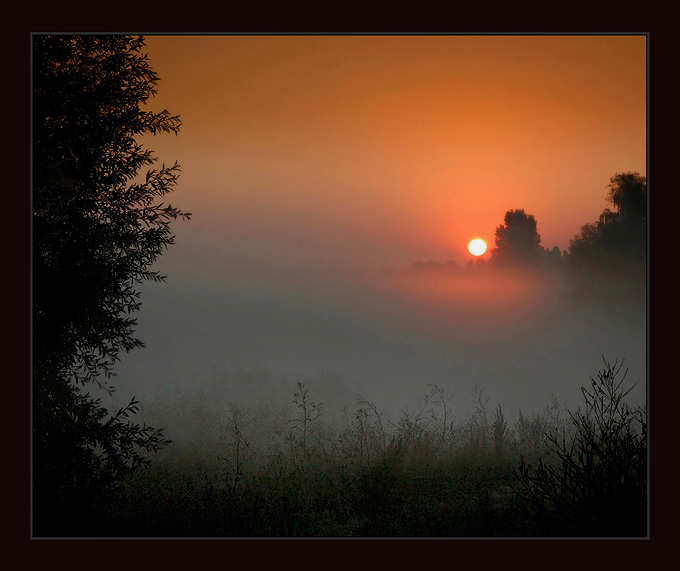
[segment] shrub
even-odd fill
[[[553,456],[544,460],[540,458],[537,466],[533,467],[522,459],[518,475],[522,494],[538,526],[547,535],[616,537],[646,536],[647,472],[647,449],[646,410],[641,407],[632,408],[623,400],[633,387],[625,391],[622,387],[627,371],[621,374],[623,362],[610,364],[603,358],[604,366],[595,379],[590,378],[590,388],[582,388],[586,408],[569,414],[573,430],[570,434],[553,431],[546,436]]]

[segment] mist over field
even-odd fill
[[[647,409],[647,63],[647,34],[561,36],[473,35],[316,36],[41,34],[32,37],[32,238],[31,533],[37,537],[644,537],[648,532]]]
[[[135,395],[148,406],[160,398],[166,402],[203,401],[207,408],[290,402],[297,382],[304,382],[314,400],[323,402],[328,415],[346,406],[352,409],[360,397],[374,403],[379,410],[395,418],[402,410],[414,410],[429,385],[437,385],[451,398],[452,411],[461,419],[473,409],[474,387],[482,388],[491,408],[501,405],[506,417],[515,418],[518,413],[540,412],[553,401],[575,410],[583,399],[580,390],[601,367],[603,356],[610,361],[625,359],[628,384],[637,384],[630,398],[643,405],[646,397],[646,311],[644,287],[624,298],[582,299],[557,271],[459,270],[452,272],[419,272],[411,269],[384,271],[302,271],[255,276],[248,279],[216,279],[208,285],[171,277],[167,283],[144,287],[137,334],[147,346],[123,357],[114,380],[120,399]]]
[[[466,271],[468,240],[477,235],[493,247],[493,230],[510,208],[525,207],[536,217],[543,246],[565,248],[578,229],[608,204],[604,184],[623,165],[645,172],[645,43],[631,38],[607,39],[608,51],[594,37],[559,43],[553,38],[336,37],[322,38],[150,37],[148,53],[162,80],[155,103],[181,112],[183,127],[180,137],[148,137],[149,148],[182,163],[181,190],[174,199],[194,216],[189,224],[176,224],[177,240],[158,263],[168,283],[144,285],[138,332],[147,347],[122,357],[114,381],[121,395],[137,395],[143,403],[160,395],[170,398],[204,389],[206,402],[290,401],[296,382],[305,381],[314,397],[330,407],[351,406],[360,395],[387,412],[414,406],[429,383],[444,388],[461,416],[471,408],[471,390],[477,385],[509,415],[543,408],[554,395],[566,404],[580,403],[580,387],[600,369],[603,353],[608,360],[625,359],[639,399],[645,399],[645,295],[640,289],[635,303],[588,302],[556,273]],[[457,272],[436,271],[451,257],[458,263]],[[433,267],[411,263],[431,257],[437,261]],[[625,86],[614,96],[611,82]]]

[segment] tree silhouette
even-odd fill
[[[164,443],[162,432],[130,423],[128,417],[136,411],[136,400],[113,415],[83,388],[87,384],[113,392],[108,380],[121,353],[144,345],[132,335],[137,321],[129,315],[141,307],[135,284],[164,279],[150,267],[166,247],[173,243],[170,221],[191,216],[156,200],[171,192],[177,180],[178,165],[149,170],[140,178],[139,171],[157,160],[134,139],[145,133],[178,132],[180,117],[141,109],[154,92],[158,78],[142,52],[144,38],[118,35],[36,35],[33,39],[33,109],[32,267],[33,307],[33,487],[34,533],[68,534],[67,518],[88,526],[77,506],[89,509],[104,496],[106,488],[144,460],[142,450],[155,450]]]
[[[647,187],[646,178],[635,172],[617,173],[610,179],[608,199],[614,206],[617,211],[620,220],[626,223],[635,224],[646,220],[647,210]]]
[[[570,261],[572,269],[577,273],[589,276],[598,275],[613,277],[619,276],[623,273],[639,273],[640,266],[646,261],[647,188],[646,177],[635,172],[617,173],[611,179],[607,198],[615,210],[605,209],[597,222],[585,224],[570,242]]]
[[[504,218],[504,224],[497,227],[495,234],[495,246],[492,251],[492,261],[497,264],[504,265],[522,265],[536,263],[542,251],[540,247],[541,238],[537,231],[537,223],[533,215],[526,214],[523,209],[507,211]]]

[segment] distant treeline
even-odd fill
[[[415,275],[456,275],[463,271],[474,271],[500,269],[537,269],[560,270],[564,276],[581,295],[602,293],[608,286],[640,288],[646,280],[647,230],[647,178],[636,172],[626,172],[613,175],[607,188],[607,199],[613,208],[606,208],[596,222],[584,224],[576,235],[570,241],[568,250],[561,251],[557,246],[550,248],[542,247],[535,217],[522,209],[510,210],[505,214],[504,223],[498,226],[495,233],[495,245],[491,250],[489,259],[479,258],[468,261],[463,267],[453,260],[442,262],[430,260],[413,262],[405,273]]]

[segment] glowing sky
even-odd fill
[[[158,394],[178,386],[194,392],[199,384],[244,371],[266,371],[275,377],[318,379],[337,374],[332,388],[398,407],[419,395],[427,383],[438,383],[464,400],[475,385],[482,386],[509,411],[546,405],[551,394],[578,400],[582,383],[601,366],[602,355],[625,358],[644,397],[646,351],[644,305],[626,310],[580,306],[561,297],[559,283],[533,283],[522,276],[497,275],[489,281],[471,272],[456,280],[394,278],[382,269],[406,269],[419,260],[465,265],[473,257],[466,248],[472,238],[483,238],[492,250],[495,232],[508,210],[522,208],[536,218],[543,247],[565,249],[583,224],[596,221],[605,206],[608,180],[619,171],[646,173],[646,37],[279,36],[148,36],[147,54],[161,81],[149,107],[181,115],[183,124],[178,136],[164,134],[141,141],[165,164],[180,163],[183,172],[169,202],[193,214],[192,221],[173,223],[177,243],[164,252],[155,267],[169,278],[167,283],[145,285],[137,333],[147,346],[126,356],[119,365],[118,387],[123,395]]]
[[[582,224],[596,220],[604,206],[608,178],[620,171],[646,172],[646,36],[275,36],[147,36],[147,54],[161,81],[149,107],[182,115],[183,126],[178,136],[162,135],[145,141],[162,162],[179,161],[183,172],[171,202],[194,215],[193,222],[176,224],[177,250],[165,261],[174,271],[199,271],[202,260],[210,258],[212,268],[259,270],[292,267],[382,267],[429,259],[465,263],[470,257],[466,247],[472,237],[482,237],[493,247],[494,232],[508,209],[523,208],[536,217],[543,247],[565,249]]]

